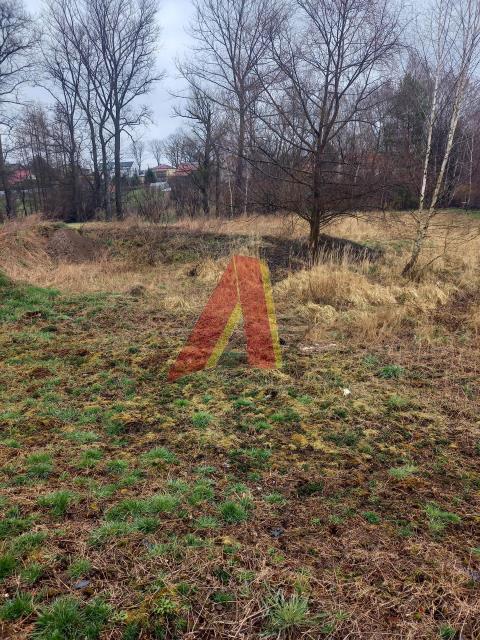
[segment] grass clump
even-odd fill
[[[442,534],[449,524],[461,524],[461,519],[458,515],[441,509],[437,504],[432,502],[426,505],[425,510],[428,520],[429,528],[433,534]]]
[[[14,621],[21,618],[26,617],[32,613],[33,609],[33,603],[32,596],[27,593],[19,592],[14,596],[5,602],[0,608],[0,619],[7,621]]]
[[[71,491],[61,490],[38,498],[38,504],[51,510],[52,515],[59,518],[65,516],[71,503],[79,497]]]
[[[33,532],[31,533],[25,533],[18,536],[11,542],[11,551],[18,557],[27,555],[43,544],[47,537],[47,534],[43,532]]]
[[[75,598],[68,596],[57,599],[50,605],[41,610],[37,619],[32,637],[33,640],[97,640],[110,615],[110,608],[101,599],[96,599],[85,605]]]
[[[286,633],[290,633],[296,630],[300,630],[307,622],[309,611],[307,598],[296,594],[287,599],[283,593],[278,593],[269,601],[268,606],[269,610],[268,617],[268,629],[272,632],[279,634]]]
[[[206,428],[212,421],[213,417],[209,412],[200,411],[193,414],[192,419],[193,426],[197,428],[202,429]]]
[[[247,509],[240,503],[233,501],[224,501],[219,507],[219,511],[221,515],[223,520],[228,524],[233,524],[242,522],[248,519],[249,515]]]
[[[399,379],[404,375],[405,371],[404,367],[399,365],[391,364],[392,365],[387,365],[381,368],[378,372],[378,377],[385,379]]]
[[[177,463],[177,458],[174,454],[164,447],[156,447],[141,456],[146,462],[151,463],[162,463],[173,464]]]
[[[414,465],[407,464],[399,467],[394,467],[389,469],[389,475],[397,480],[401,480],[410,477],[418,471],[418,467]]]
[[[11,553],[7,553],[0,556],[0,582],[6,578],[14,572],[16,568],[17,564],[17,560],[15,556]]]
[[[131,523],[116,521],[111,522],[106,522],[96,529],[93,530],[90,536],[90,543],[94,546],[100,546],[112,538],[121,538],[127,536],[135,531],[136,529]]]
[[[43,576],[44,572],[44,567],[40,563],[34,562],[29,564],[22,570],[20,574],[22,581],[30,585],[34,584]]]
[[[53,470],[52,457],[46,453],[37,453],[27,457],[27,475],[34,479],[45,479],[49,477]]]
[[[86,558],[78,558],[71,563],[69,567],[67,572],[70,578],[75,579],[79,579],[87,575],[91,571],[92,567],[92,563]]]

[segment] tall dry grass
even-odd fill
[[[451,302],[459,292],[478,292],[480,271],[480,239],[477,222],[466,215],[450,214],[438,215],[436,232],[430,238],[422,259],[426,267],[417,282],[405,280],[400,273],[409,251],[408,236],[414,230],[409,216],[396,213],[386,215],[378,213],[369,217],[345,217],[331,224],[325,231],[333,235],[384,248],[385,258],[378,263],[356,262],[346,253],[341,256],[324,256],[318,267],[291,274],[275,286],[275,298],[280,311],[293,309],[310,327],[308,338],[317,340],[327,336],[329,331],[339,331],[363,339],[383,339],[413,326],[420,339],[429,340],[435,332],[433,317],[436,309]],[[228,259],[215,260],[208,256],[201,256],[192,264],[168,265],[160,263],[149,265],[137,263],[133,255],[120,260],[105,252],[97,261],[76,264],[53,260],[47,252],[47,243],[40,218],[32,216],[17,222],[11,222],[0,227],[0,270],[13,279],[72,292],[110,291],[123,293],[140,286],[146,293],[158,294],[166,308],[179,313],[199,308],[223,272]],[[181,221],[174,226],[179,229],[249,236],[248,241],[229,239],[231,252],[257,255],[261,236],[274,234],[286,238],[306,236],[306,224],[290,216],[275,218],[275,225],[269,215],[228,220],[208,219]],[[133,219],[114,224],[116,231],[138,229],[140,238],[147,243],[152,224]],[[472,307],[467,320],[467,328],[478,333],[480,329],[480,305]],[[109,228],[112,223],[88,223],[89,230]]]

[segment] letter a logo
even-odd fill
[[[216,365],[242,315],[246,337],[248,361],[251,367],[268,368],[278,368],[281,363],[280,350],[270,278],[267,265],[256,258],[234,255],[191,333],[188,341],[169,371],[168,380],[173,381],[186,374],[212,367]]]

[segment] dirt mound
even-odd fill
[[[83,236],[73,229],[65,228],[55,229],[48,239],[46,252],[55,260],[64,262],[77,263],[93,261],[99,258],[102,251],[101,244],[94,239]]]

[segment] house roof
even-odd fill
[[[159,164],[159,165],[153,168],[152,170],[155,172],[163,171],[168,170],[174,168],[169,165],[165,164]]]
[[[9,181],[12,184],[14,184],[33,178],[32,174],[28,169],[24,168],[15,169],[11,175],[10,174]]]
[[[195,164],[191,163],[182,163],[177,166],[175,173],[175,175],[179,176],[180,175],[188,175],[193,172],[197,170],[198,167]]]

